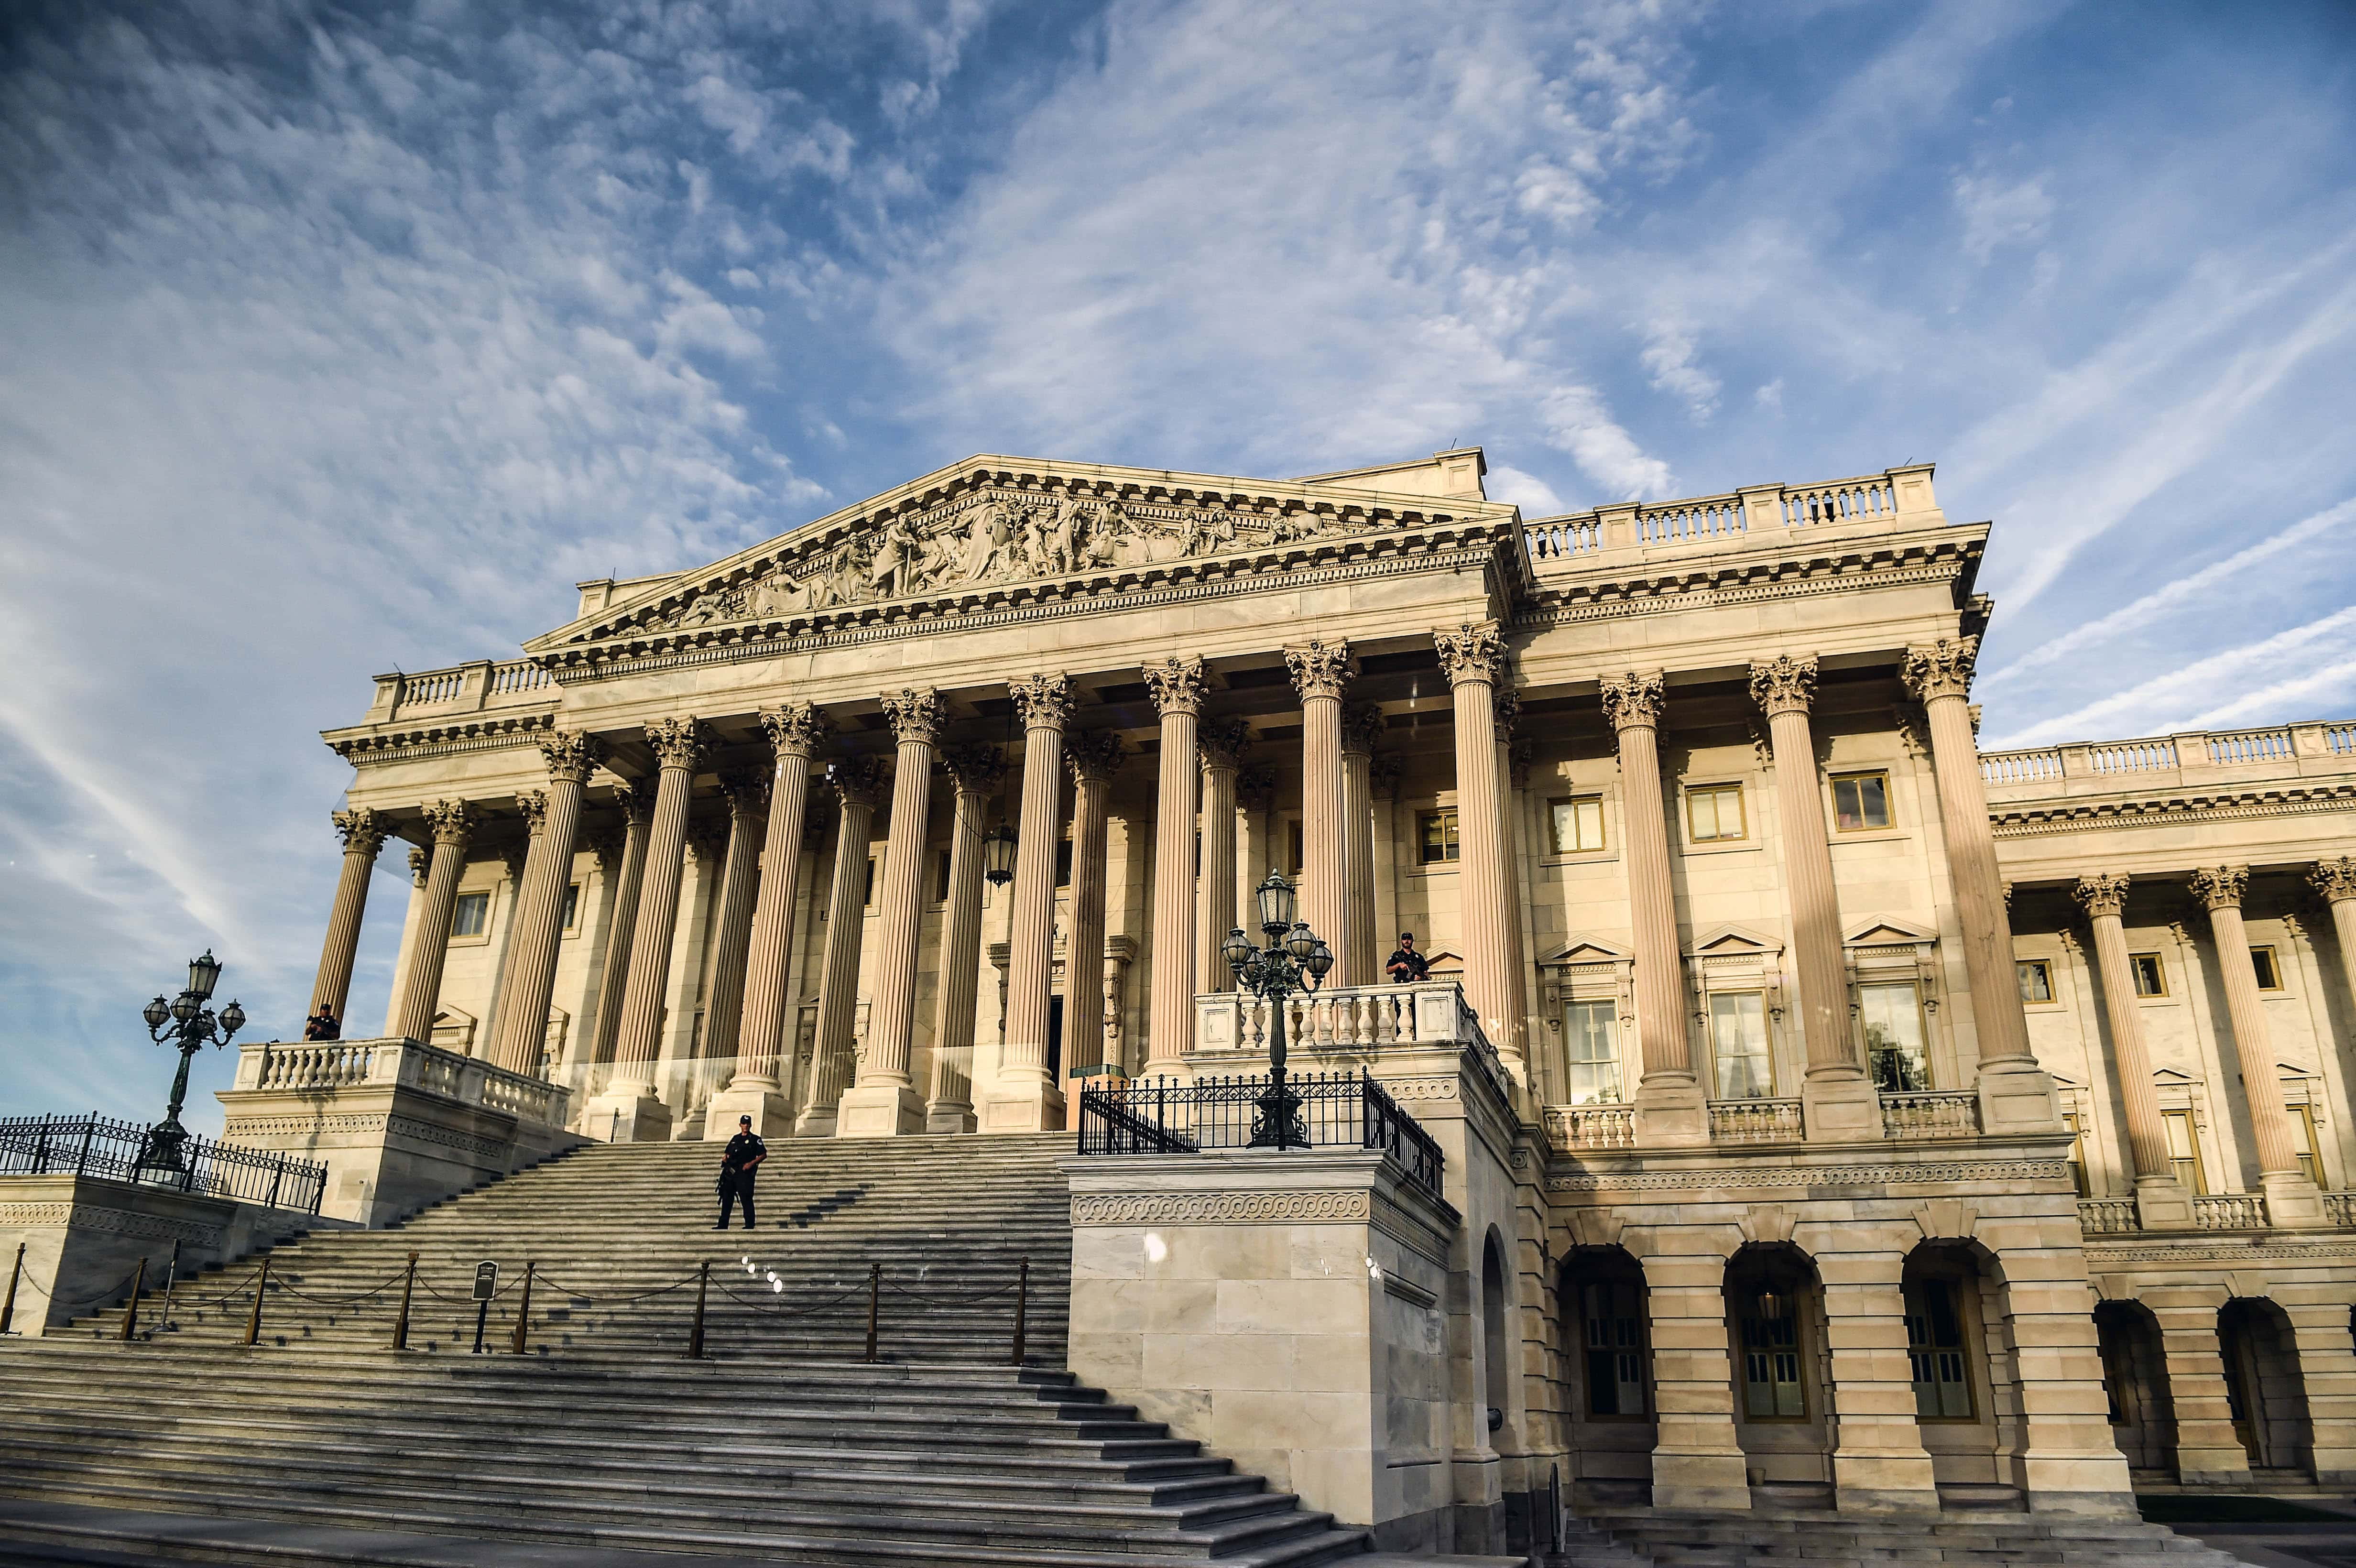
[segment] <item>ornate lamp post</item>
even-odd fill
[[[1333,951],[1304,922],[1296,920],[1296,892],[1291,883],[1273,869],[1254,893],[1268,946],[1254,948],[1241,927],[1233,929],[1220,948],[1242,988],[1271,1003],[1269,1087],[1258,1099],[1250,1147],[1308,1147],[1310,1136],[1299,1113],[1301,1099],[1288,1085],[1284,998],[1296,991],[1313,992],[1333,964]]]
[[[192,1057],[208,1042],[221,1047],[243,1026],[247,1016],[235,999],[217,1016],[206,1005],[212,995],[222,967],[208,950],[199,959],[190,960],[187,987],[169,1003],[158,995],[142,1011],[155,1043],[172,1043],[181,1054],[166,1119],[148,1131],[139,1163],[143,1169],[177,1172],[183,1169],[181,1149],[189,1135],[180,1122]]]

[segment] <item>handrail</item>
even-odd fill
[[[115,1180],[316,1214],[323,1200],[328,1168],[280,1153],[259,1150],[191,1135],[185,1136],[175,1150],[143,1125],[90,1115],[77,1117],[52,1115],[0,1118],[0,1175],[75,1174]]]
[[[1266,1100],[1275,1082],[1270,1074],[1244,1074],[1188,1080],[1158,1079],[1087,1085],[1081,1089],[1077,1152],[1081,1155],[1183,1155],[1249,1147],[1262,1138],[1273,1115]],[[1441,1190],[1443,1155],[1436,1140],[1368,1072],[1287,1074],[1294,1125],[1285,1129],[1283,1145],[1294,1147],[1353,1147],[1382,1150],[1416,1183],[1437,1196]]]

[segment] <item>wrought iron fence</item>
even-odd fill
[[[93,1115],[73,1116],[0,1117],[0,1175],[68,1173],[109,1179],[317,1214],[323,1200],[327,1173],[327,1166],[191,1136],[179,1145],[176,1155],[155,1140],[147,1127]]]
[[[1082,1088],[1077,1151],[1082,1155],[1165,1155],[1249,1147],[1268,1118],[1262,1103],[1272,1083],[1268,1075],[1238,1075],[1193,1080],[1156,1079]],[[1286,1139],[1296,1147],[1382,1149],[1397,1161],[1413,1181],[1436,1195],[1441,1191],[1442,1154],[1435,1139],[1401,1108],[1369,1072],[1288,1074],[1287,1086],[1298,1102],[1294,1127]]]

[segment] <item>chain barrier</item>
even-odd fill
[[[316,1296],[301,1290],[281,1279],[274,1282],[281,1293],[316,1305],[331,1307],[349,1305],[367,1300],[382,1294],[395,1283],[403,1279],[406,1271],[400,1271],[372,1288],[348,1296],[331,1297]]]
[[[774,1307],[765,1306],[755,1298],[747,1298],[737,1294],[729,1285],[723,1283],[718,1286],[723,1294],[759,1315],[780,1317],[802,1317],[819,1312],[865,1292],[867,1288],[866,1284],[852,1286],[824,1301],[799,1307],[787,1307],[783,1304]]]

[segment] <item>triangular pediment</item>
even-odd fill
[[[1844,944],[1849,946],[1897,945],[1935,942],[1938,938],[1935,930],[1914,922],[1890,916],[1871,916],[1851,923],[1844,933]]]
[[[1514,539],[1519,514],[1511,505],[1462,496],[1351,487],[1348,479],[1267,481],[981,454],[926,475],[696,571],[619,585],[612,602],[524,645],[536,657],[614,641],[702,641],[726,626],[763,639],[794,629],[1084,592],[1141,587],[1206,571],[1297,564],[1302,558],[1341,549],[1447,548]]]
[[[2174,1068],[2162,1068],[2154,1071],[2151,1076],[2155,1085],[2160,1087],[2190,1088],[2198,1084],[2200,1080]]]
[[[1739,924],[1724,923],[1699,933],[1687,950],[1689,956],[1705,958],[1717,957],[1764,956],[1780,954],[1783,944],[1779,939]]]
[[[1553,967],[1586,964],[1627,962],[1633,958],[1632,951],[1623,946],[1584,936],[1574,936],[1550,955],[1538,960],[1542,966]]]

